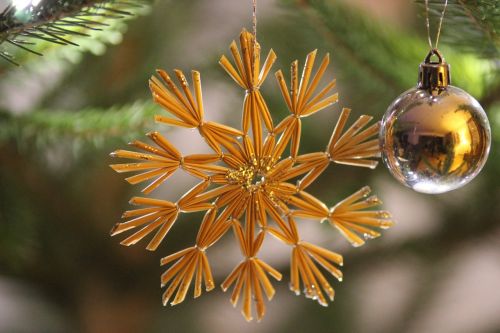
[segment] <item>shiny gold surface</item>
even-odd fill
[[[427,193],[441,193],[455,189],[467,183],[477,175],[483,166],[488,156],[491,138],[490,129],[486,114],[478,102],[463,90],[449,86],[438,94],[415,88],[404,93],[392,103],[383,118],[380,135],[381,150],[384,162],[396,179],[417,191]]]

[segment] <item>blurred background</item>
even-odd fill
[[[159,0],[134,9],[132,18],[107,22],[111,25],[87,38],[72,37],[79,47],[40,42],[34,47],[45,54],[42,58],[16,48],[8,49],[22,66],[16,67],[0,59],[0,332],[315,332],[500,332],[500,92],[499,59],[500,1],[451,1],[444,22],[441,50],[452,67],[452,83],[468,91],[481,102],[489,117],[493,139],[489,160],[480,175],[466,187],[443,195],[422,195],[398,184],[381,164],[376,170],[334,165],[309,190],[330,205],[368,184],[396,218],[397,224],[361,248],[353,248],[328,225],[307,221],[300,224],[303,238],[344,255],[344,283],[333,283],[337,299],[327,308],[288,291],[289,249],[270,238],[263,247],[263,259],[284,273],[283,282],[275,284],[277,291],[262,322],[246,323],[238,308],[233,310],[227,294],[218,289],[173,307],[161,305],[159,258],[193,244],[201,214],[186,214],[175,225],[162,246],[153,254],[140,245],[128,248],[118,244],[121,239],[110,239],[109,232],[140,188],[129,185],[107,166],[113,162],[108,153],[153,129],[159,129],[184,153],[209,151],[189,130],[156,127],[151,115],[164,112],[151,103],[147,81],[157,68],[202,71],[206,118],[239,127],[243,93],[217,64],[220,55],[229,53],[228,46],[244,26],[251,30],[251,0]],[[304,121],[301,153],[325,148],[341,107],[351,107],[356,114],[369,114],[379,120],[394,97],[416,84],[418,65],[427,54],[423,4],[404,0],[301,0],[258,0],[258,38],[265,54],[272,46],[279,58],[273,69],[287,69],[295,58],[302,63],[307,53],[317,47],[320,55],[330,51],[333,64],[328,76],[336,76],[340,103]],[[241,259],[233,237],[227,236],[208,253],[217,285]],[[196,181],[179,173],[153,195],[174,201]],[[272,75],[262,89],[276,122],[288,114]],[[435,28],[439,4],[431,4],[432,23]]]

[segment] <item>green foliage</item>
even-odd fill
[[[74,112],[60,110],[56,111],[41,110],[23,115],[15,116],[5,113],[0,113],[0,141],[15,140],[23,149],[34,142],[36,147],[43,148],[49,145],[56,145],[69,142],[73,144],[77,141],[90,142],[99,147],[106,139],[113,138],[126,139],[133,136],[151,126],[154,113],[158,111],[156,106],[151,102],[137,102],[130,105],[112,107],[108,109],[90,108]]]
[[[500,37],[499,33],[500,23],[500,4],[498,0],[449,0],[448,5],[443,23],[443,42],[461,50],[490,59],[498,59],[500,56]],[[443,6],[443,1],[437,1],[429,1],[431,17],[437,18],[441,13]],[[419,4],[424,2],[419,0]]]
[[[425,39],[397,29],[374,21],[340,1],[310,0],[305,2],[299,7],[311,22],[315,22],[317,28],[330,43],[335,51],[334,57],[347,68],[349,75],[345,82],[360,91],[360,95],[379,96],[380,104],[376,102],[376,107],[388,106],[389,98],[394,98],[405,90],[415,85],[418,71],[418,64],[423,61],[429,50]],[[448,63],[461,70],[453,71],[453,84],[465,89],[478,98],[485,94],[488,83],[484,79],[487,73],[491,72],[493,66],[490,62],[478,59],[475,55],[465,55],[443,46],[443,52]]]
[[[103,53],[104,43],[109,42],[115,44],[121,41],[121,33],[124,29],[123,20],[117,20],[131,17],[145,12],[147,8],[142,0],[134,0],[130,2],[123,2],[112,0],[67,0],[63,2],[43,0],[34,5],[30,4],[24,8],[18,8],[14,5],[8,5],[0,14],[0,57],[13,64],[23,63],[29,60],[33,54],[39,56],[58,45],[84,46],[76,49],[80,51],[89,50],[94,53]],[[69,60],[75,60],[76,52],[63,52]]]

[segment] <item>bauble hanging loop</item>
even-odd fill
[[[447,87],[451,83],[450,76],[450,66],[445,62],[444,58],[438,49],[434,48],[430,50],[423,63],[420,64],[419,69],[419,77],[418,88],[432,91],[437,90],[441,90]],[[433,55],[437,55],[439,62],[432,62],[431,59]]]
[[[419,68],[419,77],[417,86],[403,93],[390,105],[383,118],[379,135],[383,161],[394,177],[403,184],[419,192],[435,194],[449,191],[460,187],[471,181],[480,171],[486,162],[490,147],[491,138],[490,127],[486,114],[478,101],[466,92],[451,85],[449,66],[440,52],[433,47]],[[439,62],[432,62],[431,59],[435,55]]]

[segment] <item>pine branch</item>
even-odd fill
[[[75,37],[89,37],[89,31],[99,31],[110,24],[106,23],[113,19],[118,19],[133,15],[142,4],[144,0],[132,0],[128,3],[115,0],[69,0],[63,1],[43,0],[37,3],[33,1],[24,8],[17,8],[14,4],[10,4],[0,12],[0,57],[13,64],[18,65],[13,54],[9,52],[8,47],[29,52],[38,55],[42,55],[35,45],[35,41],[61,45],[70,45],[79,46],[75,41]]]
[[[26,145],[31,145],[34,140],[38,146],[48,145],[77,140],[99,145],[106,139],[117,138],[126,139],[152,125],[153,114],[158,110],[151,102],[136,102],[136,103],[119,107],[113,107],[109,109],[89,108],[77,112],[65,111],[54,111],[42,110],[19,116],[14,116],[4,112],[0,113],[0,143],[14,140],[19,146]]]
[[[416,84],[418,64],[424,60],[428,47],[424,39],[373,20],[362,13],[339,1],[309,0],[294,1],[290,0],[285,2],[296,4],[308,21],[314,22],[316,29],[330,45],[333,50],[333,57],[342,67],[345,72],[346,79],[338,79],[344,85],[351,85],[350,90],[360,93],[353,95],[354,99],[359,96],[364,100],[369,99],[374,101],[368,108],[375,109],[384,109],[394,97]],[[492,66],[489,61],[478,59],[471,55],[463,55],[444,48],[447,61],[455,68],[461,69],[453,72],[453,84],[459,86],[479,98],[486,93],[488,83],[483,79],[491,70]]]
[[[500,2],[497,0],[449,0],[448,6],[443,24],[443,43],[449,44],[464,51],[476,54],[489,59],[498,59],[500,56],[500,37],[499,33],[500,25]],[[443,1],[429,1],[431,19],[437,20],[442,11],[443,5]],[[418,3],[423,4],[424,0],[418,0]],[[422,11],[426,9],[422,4]]]

